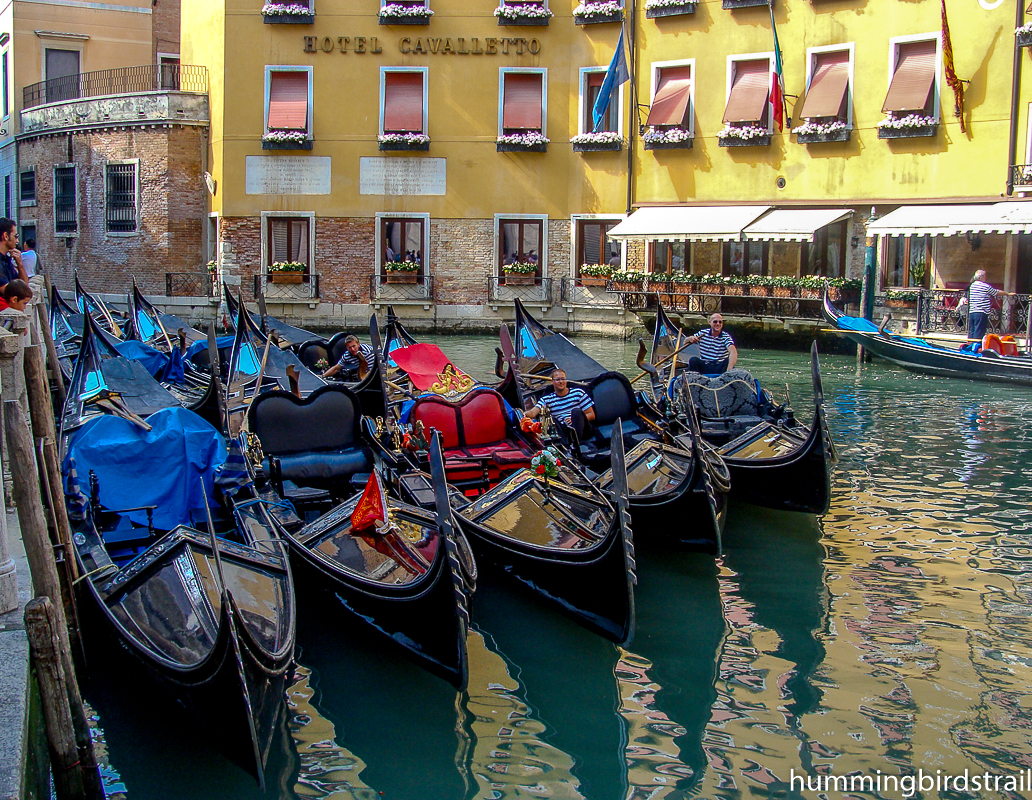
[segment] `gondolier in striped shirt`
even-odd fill
[[[554,419],[573,429],[577,434],[579,440],[583,442],[591,430],[591,424],[595,419],[595,408],[591,397],[582,389],[569,387],[566,372],[558,367],[551,372],[551,379],[554,391],[542,397],[534,407],[524,413],[527,418],[534,419],[547,408]]]
[[[714,313],[710,318],[710,327],[702,330],[687,339],[687,343],[697,343],[699,347],[699,356],[690,358],[688,366],[689,370],[705,374],[722,374],[735,366],[737,359],[737,349],[731,336],[723,328],[724,321],[720,313]]]
[[[342,380],[350,380],[361,379],[375,362],[374,351],[369,345],[360,343],[357,337],[350,335],[345,340],[345,350],[337,364],[329,368],[322,375],[323,379],[332,377],[338,372],[343,371]]]
[[[985,282],[986,272],[980,269],[974,275],[969,290],[969,338],[981,342],[987,331],[989,315],[992,305],[992,298],[998,296],[1009,296],[1013,294],[999,290]]]

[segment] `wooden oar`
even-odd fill
[[[672,353],[666,356],[652,366],[656,368],[661,366],[684,350],[691,346],[695,342],[689,342],[679,348]],[[648,376],[650,373],[646,371],[642,371],[641,373],[631,380],[632,384],[644,377]]]
[[[669,396],[670,389],[676,376],[678,362],[676,358],[673,359],[667,386],[667,393]],[[679,352],[680,346],[683,336],[683,331],[678,327],[678,336],[675,345],[675,353]]]

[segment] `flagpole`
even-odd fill
[[[633,168],[634,138],[637,126],[637,94],[636,71],[635,36],[636,0],[630,0],[630,33],[628,45],[628,69],[630,77],[630,86],[629,93],[630,97],[629,110],[630,114],[625,118],[628,125],[627,176],[626,205],[625,213],[629,215],[632,211],[633,199]]]

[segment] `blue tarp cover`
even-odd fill
[[[840,329],[868,333],[878,333],[878,326],[866,319],[844,315],[836,318],[836,324]],[[949,348],[934,344],[922,339],[898,336],[886,330],[886,332],[892,339],[913,345],[934,349],[947,350],[953,352],[958,352]]]
[[[191,360],[201,351],[207,349],[208,345],[207,338],[193,342],[188,348],[186,354],[186,359]],[[216,338],[216,347],[220,350],[232,347],[235,337],[231,335]]]
[[[67,474],[69,460],[73,458],[83,491],[87,491],[87,476],[91,470],[96,473],[99,483],[99,500],[101,505],[112,510],[151,505],[156,506],[153,519],[155,528],[165,530],[190,522],[190,510],[204,508],[201,481],[208,498],[213,498],[213,474],[226,458],[227,450],[222,436],[208,423],[194,413],[182,408],[167,408],[152,414],[146,421],[154,427],[149,433],[119,417],[105,415],[87,422],[76,434],[66,456],[63,470]],[[127,514],[134,523],[145,525],[147,521],[146,511]]]
[[[185,376],[182,355],[178,349],[174,349],[170,356],[136,340],[119,341],[115,346],[118,351],[125,359],[139,361],[156,380],[174,383],[183,383]]]

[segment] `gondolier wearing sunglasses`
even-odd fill
[[[985,270],[978,270],[974,275],[969,290],[969,338],[974,340],[981,341],[987,332],[989,313],[992,306],[992,298],[996,296],[1009,296],[1013,294],[996,289],[985,281],[986,274]]]
[[[737,359],[737,349],[731,336],[723,328],[724,321],[720,313],[714,313],[710,318],[710,327],[702,330],[687,339],[687,343],[697,343],[699,347],[699,356],[690,358],[688,366],[689,370],[705,374],[722,374],[735,366]]]
[[[591,424],[596,418],[594,404],[590,396],[582,389],[569,387],[566,372],[558,367],[550,373],[554,392],[542,397],[534,407],[524,413],[527,418],[533,419],[540,415],[547,407],[554,419],[572,428],[577,434],[579,440],[584,442],[591,429]]]

